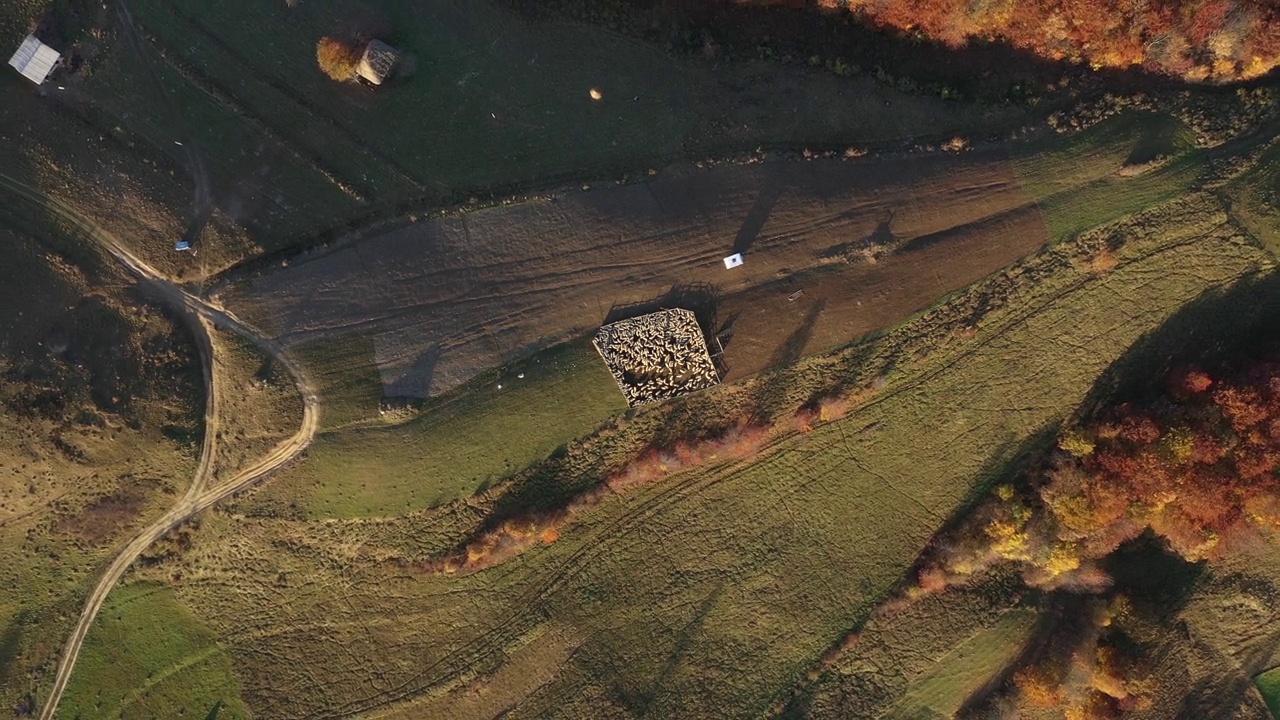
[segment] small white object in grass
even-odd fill
[[[178,141],[174,141],[174,144],[180,146],[182,146],[182,143]]]
[[[522,379],[526,376],[525,375],[522,371],[521,373],[519,373],[517,377],[520,379]]]
[[[744,264],[744,259],[741,253],[736,253],[723,259],[723,262],[726,269],[730,269],[738,267]]]
[[[497,384],[497,389],[500,390],[502,389],[502,385],[501,384]]]
[[[591,88],[589,91],[589,95],[592,100],[598,101],[602,100],[603,96],[602,92],[596,88]]]

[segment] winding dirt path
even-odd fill
[[[67,685],[85,638],[110,591],[145,549],[184,522],[231,495],[247,487],[299,455],[310,444],[318,429],[319,409],[317,396],[301,367],[279,345],[222,308],[172,282],[132,252],[112,234],[60,202],[10,176],[0,173],[0,188],[70,222],[135,275],[140,283],[161,301],[178,312],[191,327],[199,349],[206,392],[205,435],[196,472],[185,494],[166,514],[136,534],[113,558],[89,594],[75,627],[62,652],[50,693],[41,711],[40,720],[52,720]],[[220,389],[213,372],[215,348],[208,328],[212,326],[238,334],[281,364],[291,376],[303,400],[303,417],[298,431],[266,454],[224,481],[210,486],[219,422]]]

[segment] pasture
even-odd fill
[[[395,519],[317,524],[214,514],[180,563],[179,599],[208,621],[239,667],[247,704],[267,715],[385,713],[409,718],[429,707],[470,707],[493,686],[508,710],[568,717],[588,711],[672,714],[761,714],[783,699],[832,640],[859,626],[893,587],[939,524],[994,481],[1019,450],[1073,412],[1110,364],[1194,297],[1216,293],[1243,278],[1272,272],[1269,258],[1234,227],[1214,198],[1197,194],[1044,251],[875,341],[892,345],[935,329],[928,351],[899,359],[884,389],[841,419],[780,440],[753,462],[713,465],[606,499],[561,533],[559,542],[534,548],[490,570],[466,576],[405,573],[405,564],[449,546],[470,521],[462,503]],[[950,705],[976,678],[924,675],[912,685],[920,703]],[[972,656],[998,666],[988,646],[1013,645],[1024,624],[1012,614],[975,638]],[[982,297],[988,299],[971,335],[935,323],[949,306],[970,307]],[[1109,247],[1118,255],[1116,265],[1101,272],[1089,263],[1090,254]],[[309,680],[317,670],[325,673],[322,691]],[[547,658],[553,669],[529,660],[530,654]]]
[[[226,304],[291,345],[369,343],[387,396],[427,397],[457,386],[481,370],[585,334],[601,324],[615,306],[642,304],[666,296],[669,301],[718,302],[716,331],[732,331],[724,351],[731,381],[810,353],[826,352],[896,322],[1050,242],[1078,232],[1080,222],[1098,225],[1185,192],[1209,159],[1201,150],[1174,156],[1167,166],[1131,178],[1117,175],[1143,138],[1133,118],[1121,118],[1047,149],[1016,146],[1012,162],[1003,148],[972,153],[726,166],[667,174],[635,184],[578,191],[438,219],[404,223],[354,244],[316,251],[275,272],[245,278],[219,291]],[[747,265],[727,272],[718,260],[734,251],[747,251]]]
[[[241,504],[238,509],[250,513],[293,508],[308,518],[386,516],[442,505],[472,495],[546,457],[559,447],[591,432],[608,418],[626,410],[626,403],[594,350],[586,341],[549,349],[501,369],[487,372],[458,388],[426,403],[412,418],[393,425],[371,424],[327,432],[315,440],[305,460],[281,471],[268,485]]]
[[[210,332],[216,355],[214,382],[218,385],[220,426],[216,429],[218,441],[213,474],[215,481],[228,477],[250,462],[264,455],[273,447],[294,433],[302,413],[302,401],[287,372],[258,349],[230,332],[212,328]]]
[[[1143,124],[1125,116],[1075,138],[1020,149],[1011,162],[1003,151],[722,167],[673,173],[632,185],[596,189],[403,225],[353,245],[318,251],[272,273],[246,278],[219,291],[228,306],[298,349],[321,381],[326,429],[310,456],[261,493],[261,508],[303,507],[306,516],[379,514],[425,508],[472,492],[514,474],[618,411],[599,362],[590,352],[556,370],[557,382],[541,400],[529,394],[532,384],[511,381],[528,352],[581,337],[606,320],[615,308],[668,302],[705,308],[704,323],[722,338],[729,383],[838,348],[900,322],[946,296],[1061,237],[1061,219],[1085,197],[1119,196],[1089,217],[1102,222],[1123,216],[1133,207],[1181,192],[1206,161],[1201,152],[1178,155],[1179,165],[1128,178],[1117,174],[1144,140]],[[426,416],[389,430],[376,414],[380,398],[428,397]],[[465,405],[449,399],[491,392],[504,376],[510,403]],[[718,260],[733,249],[749,249],[747,266],[726,272]],[[475,428],[498,428],[487,451]],[[440,406],[477,408],[463,413],[431,410]],[[554,412],[566,413],[564,422],[548,422]],[[568,401],[575,386],[584,402]]]
[[[241,700],[230,660],[201,622],[176,601],[172,590],[162,584],[138,583],[118,587],[108,599],[85,644],[73,679],[59,708],[59,717],[71,719],[150,717],[234,720],[251,717]]]
[[[1280,716],[1280,669],[1271,669],[1256,678],[1257,687],[1267,705],[1268,709],[1276,716]]]

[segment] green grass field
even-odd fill
[[[259,493],[259,509],[290,507],[308,517],[354,517],[392,514],[446,503],[505,478],[588,431],[619,408],[617,394],[588,345],[580,345],[572,361],[558,364],[552,384],[514,381],[516,369],[485,375],[443,399],[431,401],[420,419],[389,429],[374,422],[382,392],[372,341],[360,335],[314,341],[299,348],[322,387],[324,433],[305,459]],[[1020,148],[1015,166],[1026,193],[1037,202],[1054,235],[1060,239],[1077,233],[1083,226],[1109,222],[1184,192],[1204,167],[1205,155],[1185,150],[1185,128],[1169,117],[1138,113],[1118,118],[1081,134]],[[1151,143],[1183,153],[1166,165],[1131,178],[1116,174],[1129,157],[1151,155],[1144,146]],[[573,387],[579,389],[582,402],[563,399],[574,395]],[[526,360],[524,367],[537,367],[541,359]],[[493,393],[505,375],[505,391]],[[565,368],[582,371],[571,378]]]
[[[950,718],[955,716],[967,699],[1011,662],[1029,639],[1037,618],[1033,609],[1021,608],[1006,612],[991,626],[956,646],[911,683],[899,702],[885,716],[898,719],[919,718]]]
[[[863,665],[855,658],[810,683],[816,662],[835,641],[864,628],[935,533],[1087,402],[1119,361],[1174,323],[1180,311],[1245,281],[1274,276],[1280,238],[1275,186],[1280,147],[1257,133],[1215,149],[1194,148],[1188,128],[1163,113],[1127,113],[1083,133],[1010,146],[1018,186],[1056,240],[1036,255],[838,353],[627,415],[621,395],[588,342],[578,340],[503,366],[417,407],[386,413],[373,335],[325,339],[296,348],[321,396],[322,432],[304,454],[251,494],[202,515],[189,551],[152,556],[113,591],[90,632],[58,718],[433,717],[761,716],[774,714],[802,687],[815,715],[858,716],[859,672],[902,671],[876,707],[895,717],[948,717],[1015,656],[1031,633],[1036,611],[1011,599],[967,605],[949,643],[906,642],[893,663]],[[77,7],[98,18],[88,70],[41,96],[10,73],[0,79],[0,171],[87,214],[175,276],[205,278],[256,255],[329,240],[359,242],[343,227],[552,184],[596,182],[677,162],[768,148],[892,148],[1003,136],[1033,118],[1031,108],[946,101],[794,63],[674,55],[597,26],[531,22],[500,0],[304,0],[296,2],[133,0],[126,6],[20,0],[0,10],[0,39],[16,41],[43,9]],[[162,315],[138,305],[127,281],[42,208],[0,202],[0,236],[14,252],[0,260],[0,299],[25,312],[0,320],[0,372],[19,363],[6,338],[24,339],[23,353],[92,339],[65,363],[74,370],[136,349],[134,414],[99,411],[113,392],[46,422],[0,410],[0,704],[25,713],[41,701],[89,581],[124,537],[182,492],[195,464],[200,408],[180,336]],[[782,433],[748,461],[717,461],[579,504],[557,534],[475,574],[434,572],[435,561],[505,510],[549,507],[593,485],[621,458],[653,441],[711,429],[764,404],[781,419],[819,391],[873,385],[841,419]],[[299,400],[252,348],[222,337],[220,379],[229,389],[219,474],[226,475],[295,429]],[[323,34],[378,36],[407,53],[406,72],[378,91],[326,81],[315,66],[314,43]],[[186,144],[201,150],[216,208],[200,253],[171,252],[198,204]],[[1196,191],[1255,149],[1262,159],[1240,177]],[[1273,712],[1280,701],[1280,670],[1256,679]],[[1239,323],[1265,310],[1238,301],[1226,314]],[[551,457],[546,472],[503,483]],[[1,401],[22,387],[2,375]],[[139,42],[120,24],[132,15]]]
[[[1031,111],[1017,106],[996,107],[898,91],[867,77],[840,77],[821,69],[743,58],[727,63],[680,56],[591,25],[528,21],[500,2],[374,0],[359,4],[322,0],[292,6],[239,1],[214,4],[136,0],[127,6],[139,39],[133,43],[120,7],[80,9],[78,38],[91,38],[91,61],[54,97],[38,98],[14,75],[0,82],[21,101],[0,113],[0,137],[23,138],[41,186],[111,227],[159,266],[184,277],[205,276],[258,253],[314,242],[317,236],[348,222],[504,193],[568,182],[608,180],[677,162],[770,147],[897,145],[910,138],[997,133],[1026,121]],[[328,81],[316,68],[314,46],[320,35],[374,33],[406,52],[414,70],[378,91]],[[200,257],[180,263],[168,250],[192,219],[197,182],[187,153],[193,143],[207,172],[215,211]],[[15,42],[42,2],[0,10],[0,31]],[[591,87],[605,93],[598,103],[587,95]],[[97,166],[85,165],[88,157],[109,159]],[[52,3],[65,16],[70,5]]]
[[[52,668],[79,611],[87,584],[125,535],[162,513],[172,493],[183,487],[194,468],[202,406],[194,349],[175,322],[130,296],[123,276],[75,233],[37,207],[0,190],[0,305],[6,309],[0,324],[0,563],[4,568],[0,590],[0,704],[15,710],[42,699]]]
[[[1172,117],[1143,112],[1132,112],[1107,121],[1078,135],[1053,138],[1017,148],[1014,165],[1027,198],[1036,202],[1053,237],[1063,239],[1185,194],[1205,170],[1209,154],[1192,146],[1189,130]],[[1135,176],[1125,177],[1120,172],[1128,163],[1149,161],[1157,155],[1168,159]]]
[[[181,718],[231,720],[250,716],[242,701],[230,658],[198,619],[177,602],[170,587],[147,583],[136,583],[116,588],[108,599],[86,641],[72,681],[59,708],[58,717],[77,720],[116,718]]]
[[[1273,716],[1280,719],[1280,668],[1275,668],[1258,676],[1256,680],[1257,687]]]
[[[588,434],[608,418],[626,409],[625,401],[590,342],[580,341],[548,349],[500,371],[485,373],[460,388],[430,400],[413,419],[391,427],[375,425],[330,431],[320,436],[308,451],[306,459],[286,470],[246,505],[270,506],[291,503],[303,509],[307,517],[353,517],[392,515],[447,503],[469,495],[519,471],[576,438]]]

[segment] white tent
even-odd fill
[[[38,85],[42,83],[57,64],[60,58],[60,54],[30,34],[23,42],[8,63],[30,80]]]

